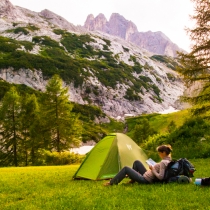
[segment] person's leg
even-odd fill
[[[128,176],[128,177],[134,181],[138,182],[139,183],[148,183],[141,174],[140,174],[133,169],[132,169],[129,167],[124,167],[110,182],[111,185],[120,183],[125,177],[127,174]]]
[[[134,161],[133,165],[133,169],[138,172],[142,175],[147,171],[143,164],[141,164],[143,163],[138,160],[137,160],[135,161]]]

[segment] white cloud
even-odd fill
[[[182,48],[186,50],[189,50],[190,41],[184,29],[186,27],[190,27],[191,25],[189,14],[193,14],[193,6],[190,0],[99,0],[53,0],[10,0],[12,4],[16,5],[38,12],[44,9],[48,9],[58,14],[66,19],[70,22],[76,25],[83,25],[85,21],[88,14],[92,14],[96,17],[99,13],[103,13],[108,20],[112,13],[119,13],[127,19],[133,21],[137,26],[139,31],[161,31],[167,35],[170,39]]]

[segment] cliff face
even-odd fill
[[[140,32],[134,33],[130,35],[128,41],[130,41],[147,50],[154,53],[155,54],[165,55],[172,56],[172,57],[176,56],[176,51],[180,51],[181,49],[175,44],[171,42],[169,38],[165,36],[162,32],[153,32],[150,31],[146,32]]]
[[[96,28],[101,29],[96,32],[88,32],[80,27],[75,26],[56,14],[47,10],[38,13],[19,7],[14,7],[8,0],[0,0],[1,6],[7,9],[1,11],[0,26],[0,38],[8,48],[0,49],[1,56],[12,61],[7,66],[0,68],[0,78],[11,83],[24,84],[40,91],[44,91],[47,82],[50,77],[46,72],[54,70],[57,74],[61,74],[64,81],[69,88],[70,100],[82,104],[90,104],[98,106],[109,116],[116,118],[123,118],[125,114],[138,115],[142,113],[149,113],[162,111],[170,106],[176,108],[175,103],[184,90],[184,86],[179,76],[173,69],[174,61],[170,59],[163,63],[152,57],[152,54],[136,45],[123,39],[131,39],[134,35],[139,33],[135,25],[117,14],[113,14],[109,22],[102,14],[95,18],[90,14],[86,22],[86,28],[92,31]],[[23,59],[25,58],[30,59],[30,66],[27,62],[17,63],[19,58],[8,56],[13,56],[13,51],[19,56],[21,54]],[[32,62],[37,58],[42,65]],[[8,53],[11,47],[12,42],[14,50]],[[5,66],[2,59],[0,59],[0,65]],[[102,34],[101,30],[107,31]],[[109,35],[108,33],[114,34],[115,36]],[[120,23],[124,27],[119,27]],[[75,86],[75,81],[79,84]]]
[[[103,14],[99,14],[95,19],[94,16],[92,14],[88,16],[84,26],[85,26],[86,29],[92,31],[96,30],[103,31],[107,33],[108,33],[108,27],[107,23],[108,24],[107,20]]]
[[[105,33],[107,33],[111,35],[117,36],[127,41],[129,41],[147,50],[152,53],[157,54],[170,56],[174,57],[177,55],[175,51],[184,51],[180,48],[161,32],[150,32],[152,31],[144,32],[139,32],[135,24],[131,21],[126,20],[124,17],[116,13],[113,13],[110,18],[108,22],[103,14],[99,14],[95,19],[93,15],[88,16],[84,26],[87,30],[94,31],[101,31]]]
[[[39,15],[47,20],[52,24],[60,28],[73,31],[77,31],[80,30],[80,29],[67,21],[67,20],[60,16],[46,9],[42,11],[39,14]]]
[[[2,18],[6,17],[12,19],[10,20],[15,19],[21,19],[21,16],[24,14],[20,13],[22,12],[17,9],[19,8],[17,8],[11,4],[9,0],[0,0],[0,17]]]

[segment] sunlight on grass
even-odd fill
[[[138,117],[128,118],[127,121],[129,129],[129,133],[126,134],[132,133],[137,121],[144,118],[148,119],[149,122],[152,128],[153,128],[159,133],[164,133],[168,132],[168,127],[171,121],[174,121],[176,127],[182,126],[184,122],[190,115],[189,110],[184,110],[176,112],[167,114],[150,114],[142,115]]]
[[[128,179],[123,180],[123,182],[117,186],[103,186],[104,181],[72,180],[72,176],[76,171],[79,165],[73,165],[69,166],[32,167],[13,168],[0,168],[0,209],[6,210],[19,209],[29,210],[56,209],[73,209],[77,210],[108,209],[112,210],[115,209],[125,210],[134,209],[140,210],[149,209],[173,209],[178,210],[183,209],[209,209],[210,203],[210,188],[206,187],[195,186],[193,183],[187,185],[174,183],[172,184],[155,184],[151,185],[129,184],[131,185],[125,184],[128,180]],[[195,177],[208,177],[210,174],[210,168],[207,166],[210,159],[194,159],[190,161],[196,166]]]

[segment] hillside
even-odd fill
[[[158,145],[166,144],[170,144],[173,148],[173,152],[172,154],[174,159],[179,159],[180,157],[191,158],[208,158],[210,155],[210,123],[208,118],[194,115],[193,117],[191,110],[184,110],[178,112],[167,114],[153,114],[143,115],[138,117],[130,118],[126,119],[128,131],[127,135],[128,135],[140,144],[148,153],[152,157],[156,159],[158,158],[156,151]]]
[[[168,131],[168,127],[172,120],[174,122],[177,127],[178,127],[182,126],[184,122],[190,114],[191,113],[187,110],[182,110],[184,111],[173,112],[175,113],[163,114],[157,114],[157,113],[139,116],[140,117],[127,118],[126,120],[128,127],[128,134],[130,133],[132,136],[132,132],[135,126],[138,122],[139,120],[143,119],[147,119],[149,122],[151,126],[157,133],[162,133],[160,134],[167,133]]]
[[[177,101],[179,96],[183,94],[184,86],[178,73],[174,70],[177,64],[175,60],[169,57],[161,56],[155,56],[139,47],[119,38],[97,32],[90,33],[81,28],[75,26],[47,9],[39,13],[33,12],[23,8],[14,6],[7,0],[0,0],[4,8],[0,12],[0,78],[10,83],[23,84],[40,91],[44,90],[48,79],[54,74],[59,74],[69,88],[70,101],[81,104],[89,104],[97,106],[107,115],[114,118],[123,119],[125,114],[138,115],[142,113],[149,113],[162,111],[170,106],[179,108]]]
[[[83,126],[82,127],[82,132],[81,141],[84,142],[92,140],[96,142],[98,142],[104,136],[109,133],[116,132],[123,132],[124,128],[124,124],[122,122],[118,122],[115,120],[108,118],[98,107],[89,105],[82,105],[77,103],[73,103],[73,107],[72,112],[76,114],[79,114],[79,119]],[[17,85],[12,84],[0,79],[0,101],[1,101],[7,91],[13,86],[15,86],[21,96],[23,96],[27,94],[35,94],[37,98],[40,104],[43,96],[43,93],[34,89],[31,88],[23,84],[15,84]]]

